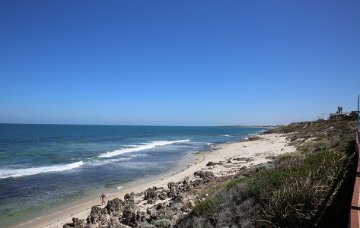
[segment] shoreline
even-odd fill
[[[62,228],[65,223],[71,222],[72,217],[78,217],[76,218],[86,219],[90,212],[92,206],[96,205],[104,207],[100,205],[101,201],[100,197],[89,196],[84,198],[68,204],[62,205],[54,209],[50,214],[37,217],[28,221],[22,222],[11,226],[11,227],[26,228],[51,227],[60,227]],[[184,170],[188,166],[197,162],[196,159],[197,159],[195,154],[188,154],[182,158],[179,162],[177,166],[168,171],[164,173],[152,176],[146,177],[136,180],[128,182],[122,185],[120,189],[111,189],[106,193],[108,201],[115,198],[122,198],[126,193],[133,192],[140,192],[145,190],[154,184],[165,178],[169,177],[178,173]]]
[[[267,162],[271,160],[273,156],[294,152],[296,149],[291,146],[287,146],[287,141],[285,135],[273,134],[259,135],[259,140],[251,140],[219,144],[215,145],[210,151],[195,153],[184,157],[175,168],[166,173],[130,182],[124,185],[123,188],[108,193],[108,200],[116,198],[123,199],[124,195],[131,192],[140,193],[153,186],[166,188],[168,182],[177,182],[182,181],[185,177],[193,178],[193,173],[197,171],[211,171],[217,176],[229,176],[233,175],[241,168],[245,166],[248,167]],[[50,214],[36,218],[27,222],[15,225],[15,227],[62,227],[65,223],[70,223],[73,217],[85,220],[90,213],[91,207],[100,203],[100,197],[92,198],[76,201],[67,207]],[[209,162],[216,164],[209,166]]]

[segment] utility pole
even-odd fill
[[[357,118],[357,128],[358,134],[359,136],[360,130],[360,94],[358,97],[358,103]]]

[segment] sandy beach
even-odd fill
[[[140,193],[153,186],[166,188],[169,182],[178,182],[186,178],[193,181],[194,177],[193,174],[197,171],[209,171],[213,172],[215,176],[225,176],[234,175],[241,168],[245,166],[248,167],[267,162],[274,157],[282,154],[294,152],[296,149],[291,146],[287,146],[286,136],[278,134],[266,134],[257,136],[256,140],[251,140],[217,145],[211,151],[194,154],[195,159],[189,164],[184,164],[178,169],[166,174],[148,179],[134,182],[115,192],[108,194],[108,199],[118,198],[123,199],[124,195],[131,192]],[[90,212],[92,206],[99,205],[100,201],[99,195],[83,202],[76,202],[70,207],[59,209],[58,212],[43,216],[19,225],[17,227],[63,227],[64,224],[71,222],[72,218],[86,219]]]

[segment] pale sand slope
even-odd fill
[[[117,197],[122,199],[125,194],[132,192],[138,193],[143,191],[152,186],[161,187],[166,187],[168,182],[178,182],[189,176],[190,180],[194,179],[193,172],[201,170],[205,171],[210,169],[216,176],[231,175],[235,174],[240,168],[246,166],[248,167],[269,161],[274,156],[293,152],[297,149],[291,146],[287,146],[286,138],[284,135],[274,134],[267,134],[265,135],[261,135],[259,140],[251,141],[238,142],[226,144],[221,144],[217,146],[210,152],[205,152],[196,154],[196,162],[181,171],[177,172],[156,180],[146,180],[141,183],[137,182],[131,186],[126,187],[115,194],[108,197],[110,199]],[[85,220],[90,213],[91,206],[100,204],[100,200],[98,197],[85,203],[78,203],[71,207],[50,215],[41,217],[23,224],[19,227],[61,227],[66,223],[71,222],[72,217],[76,217]],[[206,166],[210,161],[216,163],[221,163],[211,166]]]

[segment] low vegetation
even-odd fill
[[[343,179],[346,172],[350,164],[349,158],[342,152],[331,150],[309,155],[301,164],[290,168],[287,164],[285,167],[279,166],[267,173],[266,177],[270,177],[266,182],[261,174],[261,178],[257,178],[249,185],[255,185],[255,196],[262,205],[257,224],[267,226],[267,225],[281,227],[287,226],[290,227],[303,227],[316,224],[320,218],[319,212],[325,208],[329,201],[330,204],[335,189],[338,188],[339,180]]]
[[[318,121],[292,124],[272,131],[278,133],[287,133],[291,145],[298,147],[297,153],[284,155],[275,159],[272,163],[259,166],[240,172],[237,176],[223,184],[204,201],[196,205],[191,214],[178,223],[178,227],[219,227],[235,225],[239,227],[326,227],[330,225],[340,227],[346,225],[348,206],[351,195],[351,177],[354,165],[354,151],[353,144],[355,128],[355,121]]]

